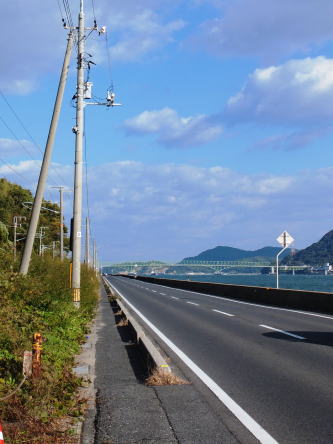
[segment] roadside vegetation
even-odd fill
[[[17,212],[16,208],[10,212],[9,206],[5,221],[2,225],[2,234],[0,238],[0,422],[2,426],[6,443],[61,443],[68,444],[76,442],[74,436],[68,431],[75,418],[81,415],[84,407],[84,400],[77,399],[76,392],[82,381],[72,373],[74,357],[80,350],[80,346],[85,340],[85,336],[89,331],[89,325],[94,316],[99,290],[99,282],[94,271],[83,264],[81,278],[81,306],[78,310],[72,303],[70,284],[70,261],[66,258],[62,263],[58,257],[52,258],[52,254],[46,250],[44,256],[39,256],[34,252],[28,275],[23,276],[17,272],[20,252],[18,251],[17,262],[13,261],[13,253],[10,230],[7,223]],[[17,392],[7,399],[1,399],[14,392],[23,379],[22,368],[24,350],[31,351],[33,333],[39,333],[43,336],[42,363],[42,370],[40,378],[28,378]],[[44,216],[43,224],[50,227],[51,234],[54,215],[49,220]],[[22,189],[16,185],[20,194]]]

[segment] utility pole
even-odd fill
[[[93,244],[93,268],[95,271],[96,267],[96,242],[94,239]]]
[[[87,266],[89,267],[90,263],[90,222],[88,217],[86,217],[86,226],[85,249],[85,258]]]
[[[17,216],[14,216],[13,218],[14,236],[13,242],[14,256],[14,261],[16,260],[17,244]]]
[[[106,102],[85,102],[84,99],[91,99],[91,91],[92,83],[84,81],[84,71],[86,67],[90,68],[90,61],[86,61],[85,44],[85,31],[84,0],[80,0],[80,7],[78,29],[78,47],[77,70],[76,112],[76,126],[72,129],[76,136],[75,147],[74,195],[73,206],[73,227],[72,274],[72,296],[75,307],[80,307],[80,289],[81,255],[82,223],[82,175],[83,153],[84,111],[85,105],[101,105],[109,107],[120,106],[121,104],[115,102],[115,93],[112,91],[107,91]],[[98,31],[96,20],[93,28],[86,28],[88,29]],[[106,30],[104,26],[99,30],[99,34],[103,34]]]
[[[13,218],[13,226],[14,230],[13,241],[13,247],[14,261],[16,260],[17,248],[17,228],[22,226],[22,221],[26,221],[26,217],[24,216],[19,216],[15,215]]]
[[[44,236],[44,232],[42,231],[46,229],[46,227],[42,226],[40,227],[40,231],[38,235],[39,239],[39,255],[42,256],[43,254],[43,249],[42,240]]]
[[[42,164],[38,183],[33,205],[31,217],[28,231],[20,266],[20,273],[27,274],[31,257],[35,237],[45,188],[49,166],[51,159],[55,136],[59,118],[69,67],[73,43],[73,32],[70,30],[60,79],[50,127]]]
[[[63,194],[64,186],[54,186],[51,188],[54,188],[59,189],[60,195],[60,257],[61,261],[63,261],[64,255],[64,232],[63,228],[64,224],[64,217],[63,198]]]
[[[83,149],[84,112],[84,57],[85,45],[83,0],[80,0],[79,24],[78,29],[78,54],[77,67],[76,120],[76,125],[73,130],[76,134],[75,155],[74,190],[73,215],[73,240],[72,263],[72,295],[74,304],[78,307],[80,306],[80,281],[81,259],[81,242],[82,210],[82,171]]]

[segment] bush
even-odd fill
[[[74,395],[81,380],[74,376],[71,370],[74,360],[74,356],[78,351],[88,329],[89,322],[93,317],[98,297],[99,283],[94,271],[82,266],[81,305],[80,310],[74,307],[69,286],[69,270],[70,264],[68,260],[61,261],[47,257],[34,257],[28,275],[23,276],[10,270],[9,262],[4,258],[0,279],[0,398],[13,390],[22,379],[23,350],[31,350],[33,333],[40,332],[44,338],[42,358],[42,378],[33,384],[28,380],[20,391],[8,400],[0,403],[0,414],[2,421],[9,422],[18,421],[16,429],[12,423],[9,429],[14,442],[25,442],[20,434],[22,427],[28,427],[25,419],[33,417],[35,421],[39,421],[47,427],[52,422],[50,418],[65,415],[76,416],[81,412]],[[44,437],[41,442],[47,442]]]

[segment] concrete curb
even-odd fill
[[[136,332],[137,339],[141,341],[157,367],[163,370],[171,373],[173,370],[172,366],[169,363],[170,359],[160,348],[153,339],[149,337],[145,331],[143,326],[136,320],[130,312],[125,303],[121,300],[121,296],[108,280],[103,277],[103,280],[105,284],[110,290],[112,294],[117,296],[117,303]]]

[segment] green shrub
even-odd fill
[[[75,399],[74,393],[80,383],[80,379],[74,376],[71,370],[74,358],[88,330],[88,326],[94,315],[99,293],[99,282],[94,271],[82,265],[81,286],[81,307],[78,309],[74,307],[69,286],[69,270],[70,264],[68,260],[61,261],[47,256],[33,258],[28,275],[23,276],[10,270],[10,260],[4,255],[0,275],[0,399],[15,388],[22,379],[22,363],[24,350],[31,350],[33,333],[40,332],[44,338],[42,356],[42,378],[37,382],[27,381],[16,395],[7,401],[0,403],[0,416],[4,422],[15,421],[19,410],[22,423],[22,412],[26,412],[27,417],[33,417],[46,424],[53,418],[60,415],[79,415],[80,409]]]

